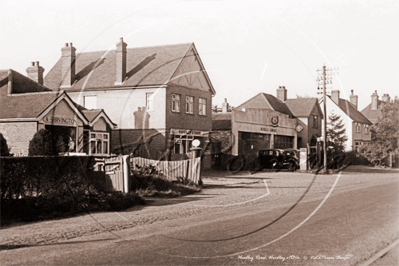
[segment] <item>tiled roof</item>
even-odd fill
[[[102,111],[103,113],[103,109],[93,109],[89,110],[85,109],[87,110],[81,110],[82,112],[89,121],[90,122],[92,122]]]
[[[224,113],[213,113],[212,116],[212,130],[231,130],[231,112],[228,112]]]
[[[127,78],[121,86],[134,86],[157,85],[165,84],[171,79],[177,68],[188,52],[194,46],[193,42],[183,44],[169,45],[134,48],[128,48],[126,56],[127,66],[126,70],[127,74]],[[70,89],[75,90],[79,90],[83,88],[106,88],[115,87],[116,75],[116,50],[108,51],[76,53],[76,81]],[[60,87],[61,81],[61,58],[44,78],[44,85],[55,91]]]
[[[386,103],[384,101],[378,100],[378,106],[377,110],[372,110],[371,108],[371,104],[370,104],[364,108],[361,112],[361,113],[371,121],[374,123],[378,122],[378,120],[381,115],[381,110],[380,108],[382,103]]]
[[[309,117],[315,105],[319,106],[317,98],[299,98],[295,99],[287,99],[285,103],[288,107],[294,116],[299,117]]]
[[[19,118],[35,118],[41,114],[46,108],[62,94],[62,92],[41,92],[36,93],[32,92],[26,93],[21,93],[23,91],[33,91],[36,89],[42,89],[44,88],[27,77],[13,70],[0,70],[1,87],[0,102],[1,109],[0,112],[0,119]],[[16,91],[20,93],[13,93],[11,96],[7,94],[9,88],[8,83],[8,79],[12,79],[12,92]],[[8,76],[11,72],[12,77]],[[7,80],[7,83],[2,81]]]
[[[347,100],[339,98],[339,105],[338,103],[339,108],[343,111],[355,122],[371,125],[372,125],[372,122],[364,116],[361,112],[356,109],[356,107]],[[330,95],[327,96],[332,100]]]
[[[291,112],[290,110],[285,103],[281,101],[274,96],[269,94],[263,93],[259,93],[247,101],[237,107],[236,108],[236,109],[249,108],[260,108],[271,109],[273,110],[293,117],[294,116]]]

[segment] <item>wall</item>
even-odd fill
[[[118,128],[125,129],[133,129],[142,128],[146,129],[150,128],[165,129],[165,88],[141,88],[139,89],[108,89],[91,91],[77,92],[68,92],[68,95],[77,103],[84,106],[84,96],[96,96],[97,100],[97,104],[96,109],[104,109],[105,112],[112,121],[118,125]],[[145,112],[146,102],[146,93],[154,93],[154,97],[153,102],[154,110]]]
[[[29,148],[29,142],[37,131],[37,122],[8,122],[6,123],[0,123],[0,131],[3,135],[7,141],[7,143],[11,149],[10,153],[14,154],[14,156],[27,156]]]
[[[186,129],[208,131],[212,131],[212,112],[211,108],[212,104],[212,96],[210,91],[205,91],[197,89],[193,89],[185,87],[178,85],[169,85],[166,94],[166,129]],[[180,112],[172,112],[172,94],[178,94],[181,96],[180,101]],[[193,96],[194,98],[193,114],[186,114],[186,96]],[[206,98],[206,115],[199,115],[199,98]]]

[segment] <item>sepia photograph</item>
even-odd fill
[[[0,154],[1,211],[0,232],[0,265],[250,265],[399,266],[399,2],[394,0],[147,0],[75,0],[59,1],[0,0]]]

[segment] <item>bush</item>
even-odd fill
[[[94,158],[86,156],[79,157],[59,156],[52,157],[2,157],[1,162],[1,215],[2,225],[15,221],[31,221],[68,216],[91,211],[99,211],[122,210],[137,204],[144,204],[143,200],[134,193],[124,194],[120,192],[113,191],[112,183],[108,176],[101,172],[94,172],[90,171],[94,163]]]
[[[10,156],[10,152],[8,151],[10,150],[7,144],[7,140],[4,137],[2,133],[0,133],[0,156]]]

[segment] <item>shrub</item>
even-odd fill
[[[37,131],[30,142],[29,143],[29,156],[42,155],[56,155],[55,145],[51,131],[44,129],[40,129],[42,130]]]
[[[9,156],[10,154],[10,150],[7,144],[7,140],[4,137],[2,133],[0,133],[0,156]]]

